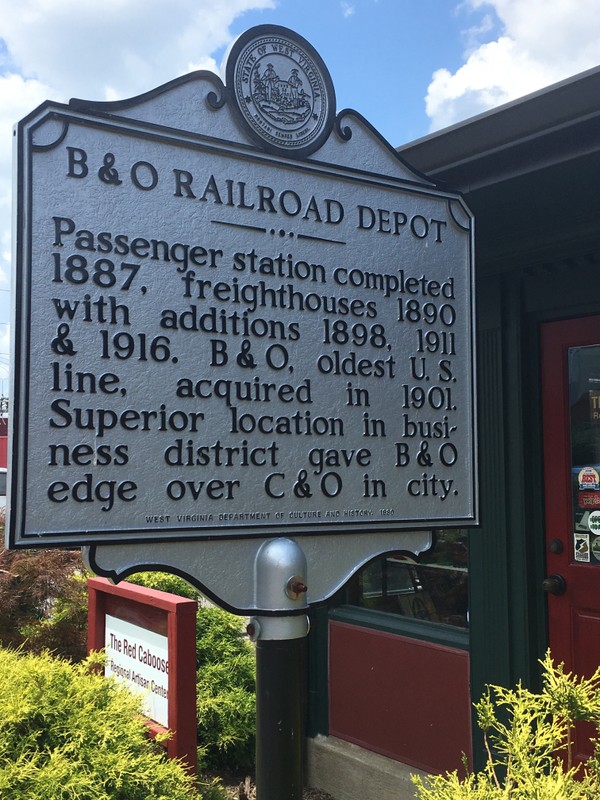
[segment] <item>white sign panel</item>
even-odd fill
[[[333,126],[334,93],[319,58],[289,41],[286,54],[272,38],[245,36],[230,60],[230,92],[206,72],[190,75],[140,98],[115,104],[45,104],[20,124],[17,241],[13,475],[19,490],[13,494],[10,529],[13,545],[94,544],[190,538],[318,534],[473,525],[477,520],[475,419],[472,219],[459,196],[443,191],[410,170],[359,116],[349,112]]]
[[[143,696],[144,710],[148,717],[168,728],[168,677],[169,669],[167,637],[111,615],[105,615],[105,644],[106,658],[105,675],[112,676],[122,682],[133,692]]]

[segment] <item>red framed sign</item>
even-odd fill
[[[197,771],[196,732],[196,601],[124,582],[116,586],[101,577],[88,580],[88,647],[89,651],[105,649],[107,657],[105,673],[114,676],[134,692],[143,694],[151,736],[169,729],[173,734],[166,744],[169,757],[182,759],[193,772]]]

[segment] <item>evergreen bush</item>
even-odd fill
[[[413,776],[418,800],[596,800],[600,795],[600,745],[595,741],[595,754],[585,765],[573,765],[573,734],[576,722],[586,720],[600,730],[600,667],[590,679],[584,679],[565,672],[563,664],[556,666],[548,653],[542,663],[542,689],[540,693],[532,693],[519,684],[515,690],[491,685],[480,701],[475,704],[478,724],[483,732],[487,755],[485,769],[478,773],[470,773],[462,780],[456,772],[424,778]]]
[[[0,649],[0,797],[5,800],[188,800],[201,797],[194,787],[194,781],[177,761],[167,759],[162,748],[149,739],[141,717],[139,701],[123,688],[90,669],[88,661],[75,665],[47,654],[35,655]]]
[[[166,592],[191,599],[199,599],[199,591],[182,578],[176,575],[163,572],[145,571],[136,573],[127,578],[128,582],[160,591]]]
[[[252,767],[255,757],[255,650],[243,633],[241,618],[215,607],[200,607],[197,614],[197,714],[199,750],[199,759],[206,769],[224,768],[235,769]]]

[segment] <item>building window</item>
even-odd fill
[[[389,553],[369,563],[352,579],[349,588],[349,600],[352,605],[405,617],[449,625],[464,629],[468,628],[468,593],[467,538],[463,531],[441,530],[434,533],[434,542],[432,548],[418,557],[403,552]]]

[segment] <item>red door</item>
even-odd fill
[[[552,655],[556,662],[564,662],[567,671],[589,677],[600,664],[600,316],[545,324],[542,330],[542,368],[547,574],[544,584],[548,599],[549,638]],[[576,756],[581,760],[592,752],[588,737],[593,732],[581,726],[578,731]]]

